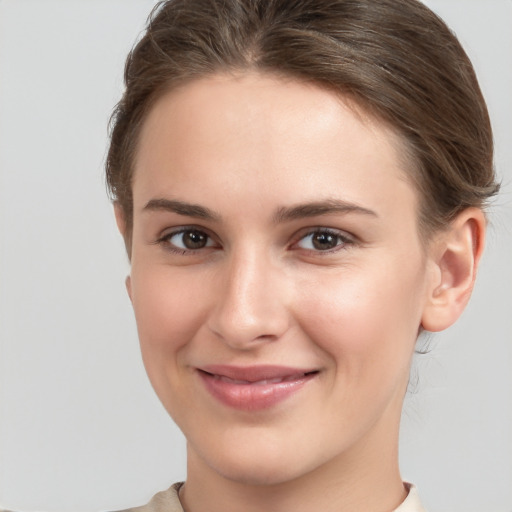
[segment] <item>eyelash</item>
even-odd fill
[[[164,246],[166,250],[179,255],[192,255],[204,249],[215,247],[214,239],[203,229],[190,226],[180,228],[164,235],[155,241],[156,244]],[[341,250],[345,250],[356,243],[353,237],[342,231],[321,227],[312,228],[300,234],[291,245],[292,250],[300,250],[301,248],[295,248],[300,242],[316,235],[332,237],[336,238],[336,246],[326,250],[311,248],[302,248],[303,250],[320,255],[326,255],[335,253]],[[193,233],[207,237],[207,245],[195,249],[178,247],[169,241],[175,236],[188,233]]]
[[[177,235],[189,233],[194,233],[205,236],[207,239],[207,245],[209,241],[213,241],[213,237],[212,237],[203,229],[198,228],[191,226],[185,226],[174,231],[167,233],[154,242],[159,245],[165,246],[165,249],[173,253],[181,255],[190,255],[195,254],[200,251],[209,247],[213,247],[213,245],[208,245],[196,249],[182,248],[175,246],[170,240]]]
[[[309,237],[312,237],[316,235],[332,237],[336,239],[336,245],[329,249],[324,250],[311,248],[312,249],[306,248],[304,249],[319,255],[327,255],[335,253],[341,250],[345,250],[355,243],[354,238],[342,231],[321,227],[310,229],[306,232],[302,233],[295,243],[292,246],[297,246],[300,242],[305,240]]]

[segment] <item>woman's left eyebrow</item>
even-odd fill
[[[353,213],[377,217],[379,215],[374,211],[351,202],[335,199],[301,204],[295,206],[279,208],[275,214],[273,219],[275,223],[280,223],[305,218],[333,214],[346,214]]]

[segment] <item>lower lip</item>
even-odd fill
[[[236,409],[248,411],[256,411],[270,408],[285,400],[294,394],[306,385],[311,380],[316,377],[317,373],[308,374],[296,379],[292,380],[275,383],[260,384],[256,383],[242,384],[221,380],[208,373],[201,371],[197,371],[200,377],[209,393],[223,404]]]

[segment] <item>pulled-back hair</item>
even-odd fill
[[[420,195],[419,225],[425,235],[443,227],[462,210],[470,206],[482,207],[498,189],[493,168],[493,140],[488,112],[470,61],[457,39],[441,19],[417,0],[171,0],[158,3],[149,18],[145,33],[128,56],[125,69],[126,89],[111,118],[111,141],[106,164],[108,186],[112,197],[123,210],[126,223],[127,248],[130,252],[133,215],[132,176],[140,129],[155,101],[178,85],[216,73],[250,70],[296,78],[315,83],[352,99],[367,112],[391,126],[403,140],[410,176]]]

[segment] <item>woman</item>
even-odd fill
[[[264,0],[180,0],[160,3],[151,17],[146,33],[129,56],[126,68],[126,90],[113,118],[107,173],[118,222],[132,265],[126,286],[134,308],[145,366],[158,397],[187,437],[187,480],[158,495],[138,511],[183,510],[190,512],[232,510],[423,511],[414,487],[402,482],[398,466],[398,433],[401,410],[416,340],[422,331],[441,331],[455,322],[469,300],[484,243],[486,202],[498,189],[493,172],[492,136],[486,107],[469,60],[453,35],[439,18],[416,0]]]

